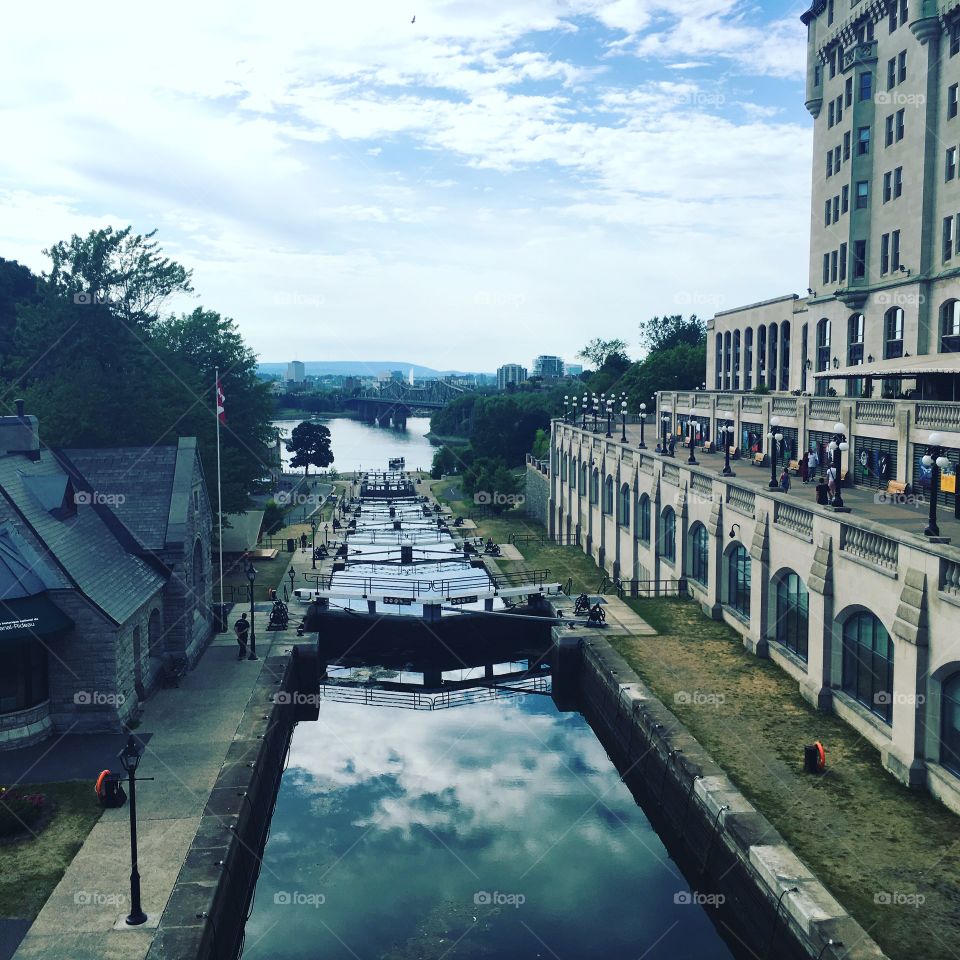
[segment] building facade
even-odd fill
[[[517,364],[505,364],[497,369],[497,386],[499,390],[506,390],[509,384],[517,385],[527,380],[527,369]]]
[[[534,360],[533,369],[533,375],[541,377],[544,379],[558,379],[563,377],[564,373],[564,362],[562,358],[558,356],[546,355],[540,355]]]
[[[305,366],[303,362],[299,361],[288,362],[285,380],[290,383],[301,384],[305,383]]]

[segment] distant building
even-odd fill
[[[305,366],[303,362],[299,361],[292,361],[287,364],[286,381],[301,384],[305,381]]]
[[[405,376],[402,370],[395,370],[390,372],[390,378],[392,382],[397,382],[401,383],[405,381]]]
[[[527,379],[527,369],[517,364],[507,364],[498,368],[497,373],[497,386],[499,390],[505,390],[509,384],[519,384]]]
[[[538,376],[544,379],[560,379],[564,374],[564,361],[559,356],[541,355],[534,360],[534,376]]]
[[[570,377],[579,377],[583,372],[583,364],[565,364],[564,366],[566,375]]]

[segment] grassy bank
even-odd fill
[[[28,791],[46,794],[53,807],[52,819],[36,836],[0,845],[0,916],[34,919],[100,816],[101,810],[96,801],[92,782],[77,781],[65,783],[30,785]]]

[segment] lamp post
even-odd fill
[[[661,418],[662,433],[661,452],[665,457],[667,454],[667,438],[668,426],[671,421],[671,417],[664,413]]]
[[[689,451],[688,464],[697,465],[698,462],[695,456],[696,428],[697,425],[694,419],[695,410],[691,408],[689,412],[688,426],[689,434]]]
[[[311,520],[311,528],[312,538],[311,543],[312,565],[312,569],[316,571],[316,546],[315,542],[317,529],[317,524],[315,520]]]
[[[136,771],[142,755],[142,749],[137,743],[131,734],[126,744],[117,756],[128,777],[130,820],[131,865],[130,885],[131,893],[131,909],[126,919],[125,923],[132,926],[144,924],[148,919],[141,906],[140,875],[138,869],[137,831],[136,808]]]
[[[937,501],[941,471],[949,466],[950,462],[946,456],[943,446],[943,435],[938,432],[932,432],[928,439],[927,451],[922,460],[923,465],[931,469],[930,494],[930,504],[928,524],[924,532],[925,537],[940,538],[940,532],[937,520]]]
[[[288,577],[290,581],[290,597],[292,601],[293,595],[294,585],[296,573],[291,564],[291,568],[288,572]]]
[[[254,587],[257,574],[252,562],[248,562],[245,572],[249,584],[250,600],[250,647],[247,659],[251,661],[259,660],[256,654],[255,639],[255,626]]]
[[[605,405],[606,421],[606,433],[605,435],[607,439],[612,439],[612,424],[613,404],[614,402],[612,398],[608,398]]]
[[[724,467],[722,471],[722,476],[736,476],[730,465],[730,447],[734,432],[734,426],[732,421],[726,421],[723,426],[718,429],[724,439],[724,452],[725,456],[724,463]]]
[[[779,417],[773,416],[769,420],[770,428],[766,436],[770,442],[771,464],[771,478],[768,486],[770,490],[779,489],[779,483],[776,472],[779,444],[783,437],[782,433],[778,432],[777,428],[780,424]]]
[[[640,436],[639,449],[647,449],[644,440],[644,431],[646,415],[646,403],[641,403],[639,408],[640,428]]]
[[[621,408],[622,428],[621,443],[627,443],[626,429],[627,409],[627,400],[623,399],[621,402]]]
[[[582,422],[581,429],[586,430],[586,424],[588,401],[587,394],[585,393],[582,399]]]
[[[841,471],[842,459],[842,452],[848,450],[849,446],[846,439],[843,423],[836,422],[833,428],[834,438],[829,445],[831,456],[831,465],[835,471],[835,494],[831,505],[836,510],[848,511],[843,502],[841,491],[842,483]]]

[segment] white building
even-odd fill
[[[499,390],[505,390],[509,384],[517,385],[527,380],[527,369],[517,364],[506,364],[498,368],[497,373],[497,386]]]
[[[285,380],[290,383],[301,384],[305,382],[305,366],[303,362],[299,361],[290,361],[287,366],[287,370]]]

